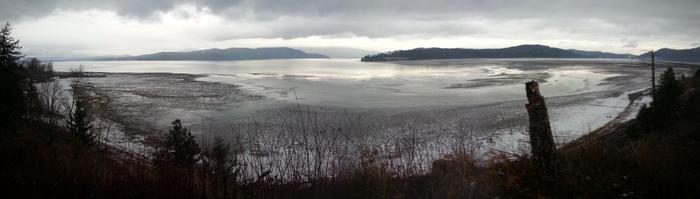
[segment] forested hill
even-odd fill
[[[418,48],[410,50],[401,50],[365,56],[360,60],[369,62],[376,61],[413,60],[436,59],[454,59],[477,58],[633,58],[635,55],[625,54],[618,54],[594,51],[569,50],[540,45],[522,45],[512,47],[496,49],[475,49],[453,48]]]
[[[665,48],[660,49],[655,52],[655,56],[657,60],[667,61],[684,62],[691,62],[700,63],[700,47],[689,49],[679,49],[681,50]],[[642,59],[649,59],[651,54],[646,53],[639,56]]]
[[[236,60],[276,59],[287,59],[310,58],[328,58],[327,56],[319,54],[307,53],[303,51],[291,48],[283,47],[278,47],[274,48],[234,48],[220,49],[216,48],[203,50],[184,52],[163,52],[134,56],[102,58],[94,59],[100,61],[133,60],[160,61],[176,60],[177,61],[213,61]]]

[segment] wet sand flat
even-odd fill
[[[154,137],[167,130],[171,121],[179,117],[197,135],[207,132],[232,138],[247,131],[274,135],[282,127],[289,124],[296,113],[313,113],[327,128],[343,128],[345,136],[360,140],[385,140],[412,134],[427,137],[467,132],[483,141],[485,145],[513,151],[520,149],[519,143],[527,131],[524,90],[524,82],[532,80],[539,81],[548,104],[554,132],[559,143],[570,141],[611,121],[631,104],[628,95],[641,92],[648,88],[648,68],[644,63],[628,60],[438,60],[386,63],[364,63],[347,60],[327,60],[259,61],[223,63],[217,62],[176,63],[180,68],[167,68],[171,62],[102,62],[85,64],[88,71],[103,72],[107,77],[87,78],[105,111],[103,116],[124,125],[131,133]],[[134,73],[111,73],[128,71],[130,66],[139,67]],[[191,74],[178,74],[197,70]],[[154,67],[144,69],[147,64]]]

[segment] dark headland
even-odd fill
[[[517,46],[505,48],[481,49],[451,48],[419,48],[408,50],[400,50],[364,56],[361,61],[371,62],[376,61],[414,60],[437,59],[456,59],[479,58],[615,58],[619,59],[630,58],[634,58],[636,55],[626,54],[619,54],[595,51],[568,50],[541,45],[521,45]]]
[[[400,50],[364,56],[361,60],[367,62],[389,61],[412,60],[443,59],[493,58],[567,58],[584,59],[588,58],[609,59],[649,59],[649,53],[645,53],[640,55],[624,54],[620,54],[597,51],[587,51],[571,49],[564,49],[541,45],[521,45],[505,48],[481,49],[453,48],[417,48],[409,50]],[[677,50],[673,49],[663,48],[656,51],[656,57],[659,61],[682,62],[700,63],[700,47],[697,48]]]

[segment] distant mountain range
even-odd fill
[[[51,59],[55,61],[122,61],[133,60],[156,61],[216,61],[239,60],[274,59],[324,58],[329,58],[328,54],[335,58],[356,58],[365,55],[361,60],[367,62],[409,60],[444,59],[489,58],[600,58],[649,60],[649,52],[638,56],[630,54],[620,54],[596,51],[586,51],[571,49],[563,49],[540,45],[521,45],[512,47],[493,49],[438,48],[419,48],[408,50],[401,50],[382,53],[357,49],[336,47],[322,48],[309,47],[302,50],[285,47],[263,48],[233,48],[221,49],[215,48],[211,49],[177,52],[163,52],[134,56],[107,56],[75,58]],[[660,61],[687,62],[700,63],[700,47],[689,49],[673,49],[663,48],[656,51],[656,59]]]
[[[663,61],[684,62],[691,62],[700,63],[700,47],[696,47],[698,48],[686,49],[679,50],[673,49],[663,48],[655,51],[655,59]],[[650,59],[650,53],[645,53],[641,55],[638,57],[645,60]]]
[[[296,49],[299,49],[309,53],[313,53],[322,54],[328,56],[332,58],[360,58],[366,55],[371,54],[377,53],[376,51],[372,51],[360,49],[343,47],[299,47]]]
[[[125,61],[129,60],[152,61],[217,61],[240,60],[274,59],[288,59],[311,58],[330,58],[327,56],[314,53],[307,53],[303,51],[291,48],[283,47],[276,47],[272,48],[233,48],[221,49],[215,48],[211,49],[182,52],[158,52],[158,53],[133,56],[105,57],[99,57],[91,59],[97,61]]]
[[[619,54],[595,51],[585,51],[569,49],[569,50],[540,45],[521,45],[512,47],[496,49],[475,49],[453,48],[418,48],[410,50],[401,50],[384,53],[369,55],[365,56],[361,60],[366,62],[381,61],[410,60],[437,59],[454,59],[477,58],[633,58],[637,56],[629,54]]]

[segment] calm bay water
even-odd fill
[[[505,59],[442,60],[395,63],[368,63],[347,59],[299,59],[297,60],[267,60],[212,62],[190,61],[120,61],[98,62],[56,62],[55,66],[57,71],[66,71],[83,64],[86,70],[92,72],[147,73],[182,73],[207,75],[197,80],[236,84],[248,91],[274,100],[299,102],[312,105],[357,108],[403,108],[433,106],[451,106],[474,105],[524,99],[523,83],[530,80],[541,81],[543,93],[549,97],[562,96],[603,90],[609,87],[600,85],[604,79],[619,76],[625,76],[627,71],[615,71],[615,66],[637,64],[633,60],[557,60],[541,59],[527,60]],[[633,87],[628,90],[638,89],[640,87]]]

